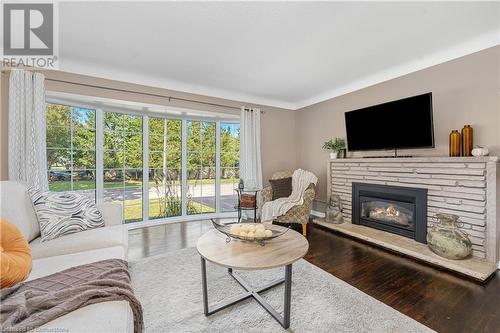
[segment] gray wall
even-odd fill
[[[326,200],[326,163],[329,153],[321,149],[323,142],[335,136],[345,137],[344,112],[426,92],[433,92],[434,121],[436,149],[403,150],[399,153],[420,156],[448,156],[448,134],[453,129],[461,129],[464,124],[471,124],[474,129],[474,143],[488,147],[493,155],[500,155],[500,125],[498,68],[500,47],[495,47],[419,71],[310,106],[297,111],[296,118],[297,166],[314,172],[320,178],[315,205],[316,209],[323,211]],[[370,153],[356,153],[349,156],[364,156]],[[392,154],[392,150],[381,154]]]

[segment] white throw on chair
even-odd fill
[[[279,179],[292,177],[292,192],[290,196],[286,198],[279,198],[273,201],[272,200],[273,195],[271,186],[264,188],[261,193],[263,203],[262,208],[261,217],[262,221],[276,221],[282,223],[296,223],[302,225],[302,232],[305,237],[307,233],[307,225],[312,207],[312,203],[315,196],[315,186],[317,182],[317,177],[309,171],[299,169],[293,172],[288,171],[275,173],[271,179]]]

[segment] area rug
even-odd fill
[[[203,313],[201,285],[200,258],[195,248],[189,248],[158,256],[144,259],[130,263],[133,284],[136,294],[143,306],[146,332],[281,332],[285,331],[254,299],[248,299],[207,317]],[[304,260],[300,260],[293,265],[291,319],[290,332],[433,332],[428,328]],[[243,292],[242,287],[228,275],[227,270],[211,263],[207,262],[208,290],[210,305]],[[284,268],[261,271],[237,271],[240,275],[254,287],[264,285],[284,275]],[[283,305],[284,285],[280,285],[261,294],[265,300],[282,313]]]

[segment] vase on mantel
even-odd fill
[[[466,258],[472,253],[472,244],[467,234],[461,230],[460,230],[458,226],[460,222],[458,215],[440,213],[436,215],[437,222],[427,231],[427,239],[428,247],[436,254],[445,258],[457,260]]]
[[[469,125],[464,125],[464,126],[461,132],[462,146],[462,155],[465,156],[472,156],[473,142],[473,128]]]
[[[452,131],[449,136],[449,156],[452,157],[456,157],[460,156],[461,144],[461,134],[457,131],[459,130],[452,130]]]

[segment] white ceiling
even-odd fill
[[[73,72],[255,103],[295,109],[305,106],[499,44],[499,2],[231,2],[60,2],[59,7],[59,27],[60,69]]]

